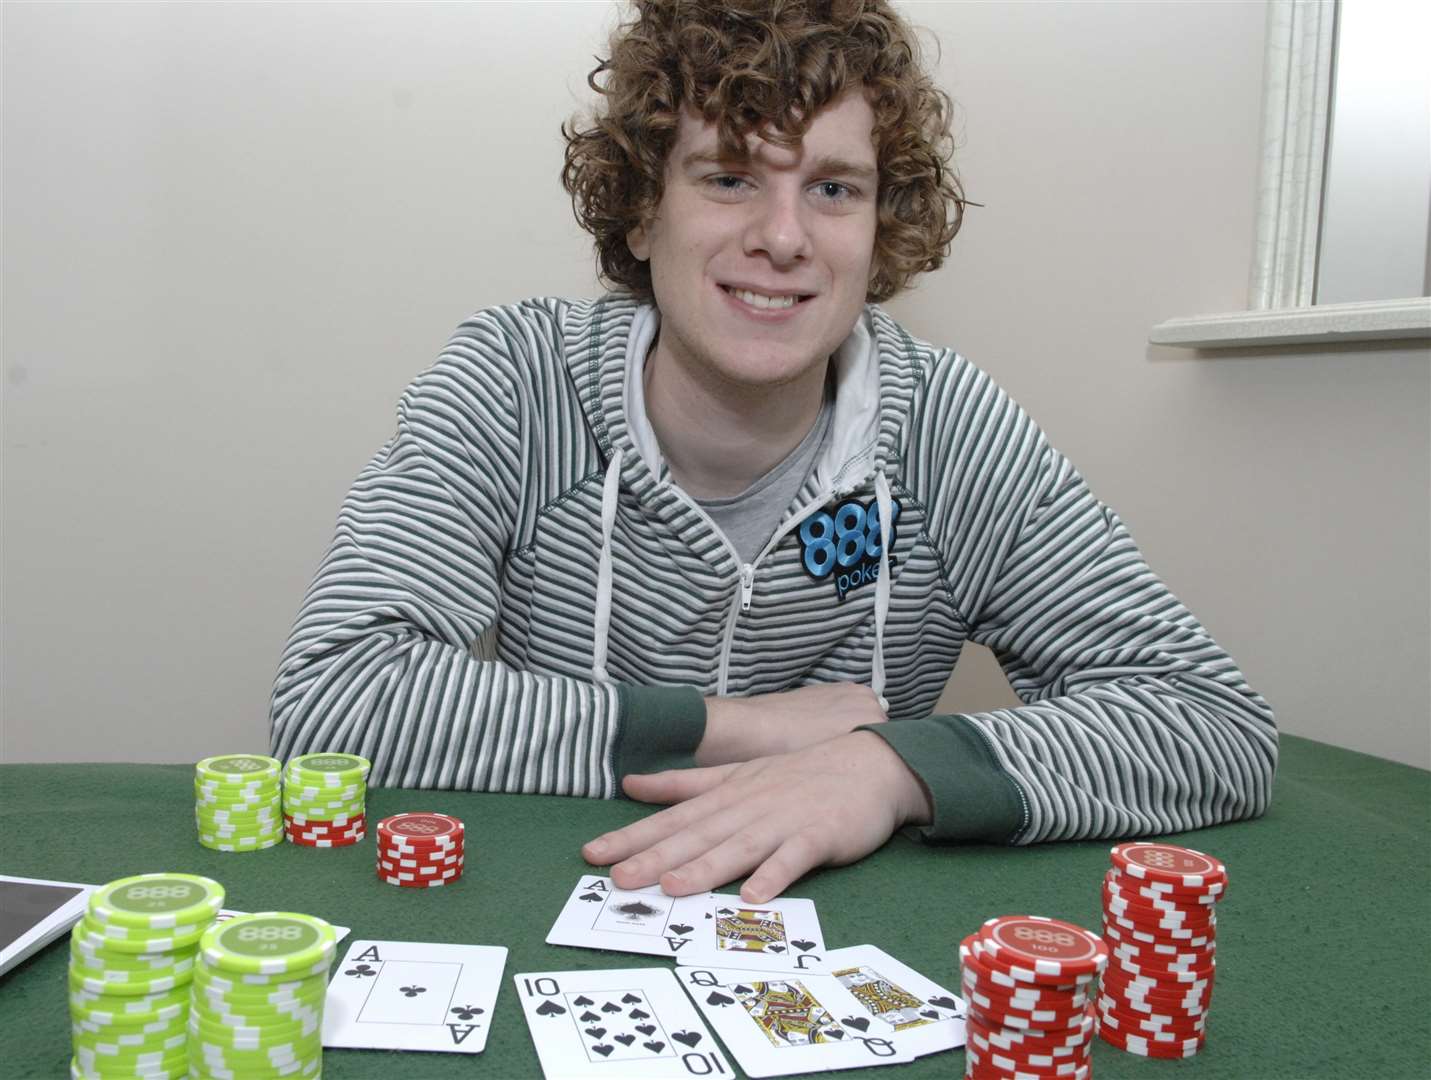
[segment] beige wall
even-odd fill
[[[586,295],[595,288],[591,256],[558,183],[561,120],[587,96],[583,78],[614,16],[607,4],[357,5],[10,5],[4,4],[3,653],[2,760],[182,760],[265,744],[267,697],[279,651],[351,479],[391,431],[397,396],[471,310],[536,294]],[[942,82],[959,100],[960,167],[973,208],[947,267],[890,307],[918,335],[958,347],[1010,389],[1126,520],[1153,565],[1238,660],[1289,731],[1430,766],[1431,377],[1425,352],[1403,347],[1250,350],[1211,357],[1146,344],[1148,327],[1166,318],[1243,306],[1253,233],[1264,15],[1262,4],[909,4],[903,8],[943,39]],[[945,701],[958,708],[1008,699],[988,654],[968,658]]]

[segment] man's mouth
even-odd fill
[[[761,310],[785,310],[809,298],[808,294],[767,294],[746,289],[727,286],[721,286],[729,293],[749,306]]]

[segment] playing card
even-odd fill
[[[620,890],[606,877],[587,875],[579,880],[546,938],[546,943],[664,956],[677,954],[688,946],[698,928],[704,924],[709,894],[680,898],[667,897],[658,886],[634,890]]]
[[[479,1053],[484,1050],[507,953],[506,947],[354,940],[330,980],[323,1018],[323,1046]]]
[[[710,969],[681,966],[676,971],[680,981],[744,1071],[754,1078],[902,1063],[913,1060],[915,1054],[897,1044],[895,1026],[869,1013],[833,976],[825,974]]]
[[[597,1078],[651,1080],[697,1076],[730,1077],[733,1071],[668,967],[627,970],[525,973],[512,976],[546,1080]]]
[[[767,903],[758,905],[747,903],[735,894],[711,894],[690,945],[677,954],[678,964],[691,966],[735,968],[773,972],[823,971],[827,969],[824,944],[814,903],[803,898],[778,897]]]
[[[826,954],[827,971],[873,1016],[892,1025],[895,1030],[894,1042],[899,1049],[921,1056],[962,1046],[965,1042],[965,1003],[949,991],[872,945],[861,945],[834,950]]]

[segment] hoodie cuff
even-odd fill
[[[949,714],[859,727],[882,737],[924,783],[930,793],[933,805],[932,823],[917,830],[926,841],[982,840],[999,843],[1011,842],[1024,825],[1024,798],[1016,782],[999,764],[982,733],[963,716]]]
[[[612,763],[619,796],[621,778],[632,773],[647,773],[695,767],[694,754],[705,734],[706,708],[703,695],[693,686],[648,686],[617,684],[619,709],[616,737],[612,752]]]

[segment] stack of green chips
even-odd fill
[[[366,825],[365,806],[366,778],[372,768],[368,759],[346,753],[329,752],[304,755],[291,759],[283,773],[283,815],[289,842],[314,847],[349,846],[365,838]]]
[[[207,848],[223,851],[251,851],[270,847],[282,842],[284,836],[280,762],[268,756],[239,754],[205,758],[195,766],[195,819],[200,843]]]
[[[223,905],[224,889],[209,878],[177,873],[156,873],[124,878],[107,884],[91,895],[87,912],[72,932],[68,974],[73,1054],[70,1074],[75,1077],[184,1077],[188,1072],[187,1029],[190,1007],[190,984],[194,978],[199,943]]]
[[[192,983],[192,1005],[188,1019],[189,1076],[197,1080],[263,1080],[270,1077],[317,1077],[322,1071],[322,1019],[328,972],[336,948],[337,932],[322,919],[302,914],[271,912],[239,916],[211,928],[203,937]]]

